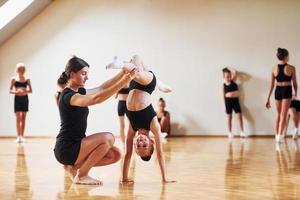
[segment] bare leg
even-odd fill
[[[276,134],[280,133],[279,132],[279,124],[280,120],[281,108],[281,101],[275,100],[277,114],[276,115],[276,119],[275,124]]]
[[[81,148],[77,159],[74,166],[75,169],[78,169],[74,179],[74,182],[80,184],[101,184],[101,182],[88,176],[88,172],[89,172],[91,168],[101,161],[106,155],[112,147],[114,142],[114,138],[112,134],[108,133],[98,133],[86,137],[82,139],[81,144]]]
[[[243,122],[243,118],[242,113],[237,113],[238,118],[241,131],[243,132],[244,130]]]
[[[94,165],[94,167],[109,165],[114,163],[120,160],[121,156],[120,150],[116,147],[113,146],[107,153],[103,158],[103,159],[99,161],[99,162]],[[76,176],[77,170],[78,170],[80,166],[79,165],[75,166],[69,165],[64,165],[64,169],[68,171],[72,177],[72,179]]]
[[[227,121],[228,131],[231,132],[232,132],[232,114],[227,114]]]
[[[298,135],[298,131],[299,117],[299,113],[295,111],[297,110],[294,109],[288,109],[293,111],[293,114],[292,112],[293,117],[294,127],[295,127],[292,133],[292,135],[293,139],[297,139]]]
[[[298,117],[297,113],[295,109],[291,108],[288,112],[289,112],[289,116],[290,116],[293,122],[294,127],[297,128],[298,128]]]
[[[97,166],[104,166],[109,165],[115,163],[121,159],[121,155],[120,151],[117,147],[113,146],[108,152],[103,159],[99,161],[99,162],[94,165]]]
[[[70,165],[63,165],[63,166],[66,172],[67,171],[68,172],[68,176],[73,180],[74,176],[75,177],[77,170],[74,166]]]
[[[170,180],[168,180],[166,173],[165,160],[164,156],[163,149],[160,136],[161,132],[161,128],[159,123],[157,117],[154,117],[151,122],[150,127],[151,131],[154,135],[156,151],[157,155],[157,157],[160,169],[162,178],[162,182],[165,183],[172,183],[176,181]]]
[[[125,116],[119,116],[120,130],[119,130],[121,138],[122,143],[124,144],[125,142]]]
[[[299,115],[296,111],[294,114],[295,115],[294,119],[295,117],[294,124],[295,128],[298,128],[299,120]]]
[[[24,137],[24,133],[26,122],[26,120],[27,112],[22,112],[21,119],[21,136]]]
[[[289,99],[284,99],[282,100],[281,111],[280,115],[279,130],[279,134],[283,134],[283,131],[286,123],[286,119],[289,107],[290,107],[291,100]]]
[[[287,134],[288,127],[289,123],[289,121],[291,117],[290,117],[292,113],[292,109],[290,108],[288,112],[288,113],[285,126],[284,131],[284,136],[288,135]]]
[[[298,130],[300,119],[300,112],[296,112],[296,117],[297,115],[296,119],[297,117],[296,122],[296,126],[294,127],[296,127],[294,132],[293,135],[293,139],[297,139],[298,137]],[[298,149],[297,147],[296,150]]]
[[[130,123],[129,122],[129,126],[126,139],[126,152],[124,157],[122,177],[122,182],[125,183],[131,183],[134,181],[130,180],[129,179],[129,173],[130,163],[132,155],[133,149],[133,143],[134,137],[136,133],[136,131],[134,131]]]
[[[16,122],[17,136],[21,136],[22,133],[21,128],[21,112],[17,112],[15,113],[16,117]]]

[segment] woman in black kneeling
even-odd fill
[[[67,82],[66,86],[59,96],[58,103],[61,121],[61,128],[57,138],[54,151],[56,159],[72,174],[74,183],[81,184],[100,184],[102,182],[87,175],[92,167],[108,165],[117,162],[120,158],[120,153],[119,149],[113,146],[115,140],[112,133],[106,132],[97,133],[87,136],[85,134],[87,126],[87,119],[89,112],[88,106],[98,104],[106,100],[131,81],[135,76],[135,69],[123,67],[122,71],[115,76],[94,89],[85,89],[84,87],[85,83],[88,79],[89,64],[83,60],[77,57],[72,57],[68,62],[65,69],[60,78],[64,78]]]

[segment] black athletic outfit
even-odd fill
[[[20,96],[15,95],[14,100],[14,112],[28,112],[28,108],[29,102],[28,95]],[[26,82],[15,81],[14,85],[16,90],[18,88],[22,88],[26,89],[28,85],[28,80],[26,80]]]
[[[125,115],[127,111],[126,100],[119,100],[118,105],[118,116],[123,116]],[[118,91],[118,94],[129,94],[129,88],[122,88],[122,89]]]
[[[156,113],[151,103],[150,105],[143,109],[138,111],[127,111],[127,115],[134,131],[136,131],[141,128],[146,130],[150,130],[150,125],[152,120],[156,115]],[[150,94],[155,90],[156,84],[156,78],[152,71],[148,71],[151,72],[153,74],[153,78],[151,82],[147,85],[142,85],[135,81],[134,80],[130,82],[129,89],[130,90],[136,89],[144,91]]]
[[[275,93],[275,99],[278,100],[287,99],[291,99],[292,95],[292,86],[290,85],[288,86],[276,86]],[[277,76],[275,77],[278,83],[279,82],[290,82],[292,78],[292,76],[288,76],[284,74],[284,72],[285,64],[279,64],[278,67],[278,71],[279,69]]]
[[[86,90],[83,88],[79,88],[78,92],[76,92],[69,88],[65,88],[59,96],[58,104],[61,122],[61,127],[59,133],[56,138],[56,142],[55,146],[54,151],[55,156],[58,161],[59,162],[65,165],[74,165],[77,159],[80,149],[82,137],[83,138],[87,136],[85,134],[87,126],[87,119],[89,112],[88,107],[84,107],[74,106],[70,105],[70,100],[72,96],[78,93],[85,96]]]
[[[297,111],[295,112],[300,112],[300,101],[298,100],[292,100],[290,106],[290,108],[293,108]]]
[[[226,113],[228,114],[232,114],[233,109],[235,112],[236,113],[241,113],[241,108],[239,102],[239,98],[237,97],[229,98],[231,97],[225,97],[225,103]],[[225,94],[229,92],[239,91],[238,90],[238,86],[234,81],[230,81],[232,82],[228,85],[227,86],[224,82],[224,92]]]

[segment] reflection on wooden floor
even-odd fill
[[[56,161],[53,154],[54,139],[32,139],[27,143],[20,145],[14,143],[12,139],[0,139],[0,200],[28,199],[43,200],[51,199],[62,200],[87,199],[205,199],[300,199],[300,142],[289,139],[284,143],[276,147],[273,138],[262,138],[234,139],[231,143],[225,138],[170,138],[164,144],[164,148],[169,176],[178,181],[174,184],[163,185],[160,181],[160,176],[157,160],[153,157],[150,162],[143,162],[136,156],[131,164],[130,176],[135,179],[135,184],[131,186],[123,186],[119,184],[121,168],[121,162],[110,166],[92,169],[91,175],[105,181],[102,187],[74,185],[61,166]]]

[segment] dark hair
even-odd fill
[[[63,82],[68,80],[70,77],[71,72],[75,72],[76,73],[81,70],[81,69],[85,67],[89,67],[89,64],[85,61],[82,59],[75,56],[73,56],[67,63],[65,69],[65,71],[61,74],[60,79],[61,77]]]
[[[230,73],[231,75],[231,71],[226,67],[222,69],[223,75],[226,73]]]
[[[155,146],[151,145],[150,154],[151,155],[147,156],[142,157],[141,155],[141,159],[144,161],[149,161],[150,160],[152,155],[154,151],[154,147]]]
[[[165,100],[163,98],[159,98],[159,102],[165,103]]]
[[[277,58],[282,61],[288,57],[289,55],[289,53],[287,49],[282,48],[278,48],[277,51]]]
[[[68,81],[68,77],[64,71],[57,80],[57,84],[60,85],[65,85],[67,82]]]

